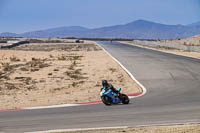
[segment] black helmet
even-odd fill
[[[102,86],[104,87],[108,85],[108,84],[107,80],[102,80]]]

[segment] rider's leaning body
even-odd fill
[[[114,88],[112,84],[108,83],[107,80],[102,80],[102,84],[103,88],[102,87],[101,90],[102,92],[102,89],[105,89],[105,91],[109,90],[109,89],[114,92],[114,93],[119,94],[119,91]]]

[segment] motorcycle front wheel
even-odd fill
[[[102,98],[101,96],[102,101],[105,105],[109,105],[108,106],[112,104],[112,99],[111,98],[107,96],[103,96]]]

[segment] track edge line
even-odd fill
[[[105,53],[106,53],[114,60],[121,66],[121,68],[125,70],[125,71],[132,79],[133,80],[142,88],[142,94],[137,96],[134,96],[134,98],[143,96],[144,95],[147,93],[147,89],[132,75],[120,62],[107,51],[99,44],[96,42],[97,45],[101,48],[102,48]]]
[[[25,132],[28,133],[48,133],[61,132],[65,132],[76,131],[74,132],[79,131],[90,131],[99,130],[114,129],[119,129],[128,128],[128,126],[119,126],[117,127],[105,127],[91,128],[84,128],[70,129],[63,129],[53,130],[43,131],[29,132]]]

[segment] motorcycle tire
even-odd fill
[[[108,106],[112,104],[112,99],[111,98],[107,96],[103,96],[102,98],[101,96],[102,101],[105,105],[109,105]]]
[[[129,104],[129,100],[130,101],[127,95],[123,94],[121,94],[121,99],[123,104]]]

